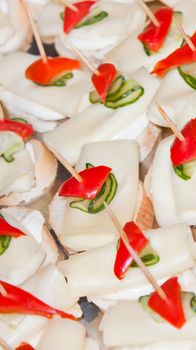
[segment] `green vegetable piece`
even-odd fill
[[[6,235],[4,236],[0,236],[0,256],[7,250],[10,244],[11,240],[12,237],[10,236],[6,236]]]
[[[101,21],[108,16],[108,13],[105,11],[100,11],[99,13],[93,16],[88,17],[86,20],[82,21],[74,27],[74,29],[78,29],[84,26],[87,26],[92,25]]]
[[[187,64],[177,68],[180,74],[186,83],[194,89],[196,89],[196,64],[195,62],[193,63]]]
[[[174,168],[175,173],[184,180],[190,180],[196,170],[196,160],[194,160],[180,165]]]

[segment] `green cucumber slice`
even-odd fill
[[[118,186],[117,180],[113,174],[109,174],[109,175],[106,181],[97,195],[93,200],[83,199],[81,199],[70,202],[70,207],[73,208],[79,209],[87,213],[94,214],[95,214],[105,209],[104,202],[104,201],[108,203],[109,204],[113,199],[116,193]],[[86,167],[87,169],[92,167],[94,166],[90,163],[86,163]]]
[[[99,103],[100,102],[101,104],[101,100],[100,97],[96,91],[94,90],[90,92],[89,95],[89,101],[93,104]]]
[[[10,244],[11,240],[12,237],[10,236],[2,235],[4,236],[0,236],[0,256],[7,250]]]
[[[118,91],[117,93],[112,94],[112,97],[111,97],[108,95],[107,94],[106,102],[117,102],[118,100],[122,100],[123,98],[128,96],[133,92],[134,92],[139,88],[141,87],[138,83],[131,79],[126,81],[125,82],[122,86]]]
[[[180,165],[174,168],[175,173],[184,180],[188,180],[192,177],[196,170],[196,160],[194,160]]]
[[[187,64],[177,68],[180,74],[186,83],[192,87],[194,89],[196,89],[196,64],[195,62],[193,63]]]
[[[28,123],[25,119],[18,117],[16,118],[11,118],[12,121],[20,122],[21,123],[28,124]]]
[[[126,82],[125,77],[121,75],[120,75],[116,77],[112,83],[108,91],[107,100],[107,101],[111,101],[116,100],[116,95],[117,97],[120,93]]]
[[[14,145],[5,152],[4,152],[2,156],[6,162],[10,162],[9,163],[13,161],[14,159],[14,154],[19,151],[20,151],[23,144],[22,140],[21,142],[19,142]]]
[[[104,201],[108,204],[111,202],[115,195],[118,187],[118,184],[114,175],[112,174],[110,174],[107,179],[101,190],[98,194],[96,198],[89,203],[88,212],[94,214],[99,212],[105,209]]]
[[[116,101],[110,102],[111,101],[106,101],[105,106],[109,108],[115,109],[129,105],[135,102],[144,94],[144,90],[142,86],[138,85],[128,91],[127,91],[125,95],[120,98],[119,97]]]
[[[68,80],[72,78],[73,78],[73,73],[71,72],[64,72],[61,74],[53,80],[53,81],[50,85],[54,86],[61,87],[66,85],[67,81]]]
[[[154,249],[148,244],[142,251],[139,255],[143,262],[144,262],[145,266],[150,266],[154,265],[160,261],[160,257],[159,257]],[[135,268],[139,266],[137,264],[134,260],[130,266]]]
[[[104,18],[108,17],[108,12],[101,10],[101,8],[97,7],[95,9],[91,11],[90,15],[86,17],[86,19],[77,24],[74,28],[74,29],[78,29],[84,26],[88,26],[99,22],[103,20]],[[61,20],[64,20],[64,12],[60,12],[60,14],[59,15]]]
[[[78,29],[84,26],[87,26],[92,25],[101,21],[105,18],[108,17],[108,13],[105,11],[99,10],[98,14],[92,15],[93,11],[91,12],[91,16],[87,18],[74,27],[74,29]]]
[[[183,304],[183,308],[186,320],[188,320],[196,316],[196,297],[194,293],[190,292],[181,292],[181,299]],[[146,295],[139,298],[139,302],[142,307],[143,307],[144,311],[148,313],[151,318],[155,321],[159,323],[163,323],[162,322],[166,323],[167,321],[163,319],[160,315],[153,311],[148,305],[148,301],[150,297],[150,295]]]
[[[160,49],[159,52],[165,48],[169,42],[174,41],[179,42],[179,46],[182,39],[182,36],[179,32],[173,19],[167,36],[163,45]],[[178,11],[175,11],[173,15],[178,22],[179,23],[182,25],[183,20],[183,16],[182,12]],[[143,47],[145,52],[147,56],[151,56],[156,54],[157,53],[149,49],[149,47],[145,44],[143,44]]]

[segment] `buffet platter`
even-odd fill
[[[163,1],[123,0],[80,1],[54,0],[0,0],[0,235],[0,350],[156,350],[196,350],[195,328],[196,324],[196,201],[195,197],[196,175],[196,34],[196,0],[167,0]]]

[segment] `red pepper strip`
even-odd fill
[[[27,235],[18,229],[12,226],[1,217],[0,218],[0,236],[6,236],[4,235],[9,236],[16,238],[20,237],[21,236],[25,236]]]
[[[109,89],[111,84],[116,76],[117,72],[117,71],[114,65],[110,63],[103,63],[105,64],[101,64],[98,68],[99,73],[100,71],[100,75],[93,74],[92,78],[91,78],[95,88],[101,99],[103,103],[105,102],[107,95]]]
[[[20,344],[15,350],[36,350],[30,345],[31,344],[25,343],[24,342]]]
[[[157,26],[152,22],[151,21],[144,30],[138,37],[139,40],[144,44],[152,51],[156,52],[160,49],[164,42],[166,38],[171,25],[173,13],[173,9],[168,7],[163,7],[159,9],[158,9],[155,15],[160,25],[161,26]]]
[[[187,162],[191,161],[195,159],[196,159],[196,117],[195,119],[191,119],[184,127],[181,132],[185,138],[185,141],[180,141],[177,137],[175,140],[171,148],[170,153],[171,158],[172,162],[175,167]]]
[[[178,328],[181,328],[184,324],[186,322],[184,314],[182,302],[181,297],[181,292],[180,285],[179,285],[177,277],[173,277],[166,281],[161,287],[167,296],[167,300],[164,300],[159,296],[157,292],[154,292],[150,297],[148,302],[148,306],[162,317],[165,319],[174,326]]]
[[[56,57],[54,58],[47,58],[47,62],[45,63],[40,59],[39,59],[34,62],[26,69],[25,74],[26,78],[38,84],[43,85],[49,85],[51,84],[64,72],[76,69],[80,69],[81,65],[80,61],[74,59],[63,57]]]
[[[56,315],[58,315],[63,318],[67,318],[72,320],[76,320],[76,317],[72,315],[59,310],[52,307],[43,302],[28,292],[20,288],[7,283],[1,280],[0,282],[8,294],[5,296],[0,293],[0,314],[9,314],[13,313],[20,314],[25,314],[38,315],[49,318],[49,319]]]
[[[140,253],[145,247],[149,242],[137,225],[133,222],[129,222],[125,224],[124,229],[130,244],[135,251],[137,252],[135,253]],[[116,256],[116,258],[114,266],[114,272],[117,278],[122,279],[125,275],[127,271],[130,266],[133,259],[123,242],[121,238],[119,242],[119,247]]]
[[[3,131],[9,131],[14,132],[20,136],[24,141],[33,135],[34,131],[32,125],[27,123],[23,123],[18,121],[14,121],[10,119],[5,119],[0,121],[0,132]]]
[[[91,7],[97,2],[95,1],[81,1],[83,2],[78,2],[73,4],[77,9],[77,11],[75,11],[67,7],[65,7],[64,18],[64,33],[68,34],[78,23],[80,23],[83,18],[87,16],[90,11]]]
[[[98,167],[94,167],[87,169],[84,170],[79,173],[83,180],[83,182],[79,182],[74,178],[73,177],[64,182],[61,187],[59,193],[60,196],[71,197],[78,197],[92,200],[93,199],[94,199],[102,187],[112,169],[106,166],[96,166]]]
[[[165,75],[168,70],[178,67],[182,65],[191,63],[196,62],[196,49],[195,51],[191,50],[187,43],[181,47],[176,50],[164,59],[158,62],[155,66],[151,74],[157,74],[157,76],[161,77]],[[196,44],[196,31],[191,38],[191,40],[195,46]]]

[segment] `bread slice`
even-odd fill
[[[56,177],[58,164],[56,159],[54,155],[48,150],[44,144],[37,140],[33,140],[29,142],[32,146],[35,160],[35,185],[30,191],[21,193],[17,192],[12,193],[7,196],[0,197],[0,206],[10,206],[17,205],[21,203],[29,203],[43,195],[49,189],[53,183]]]

